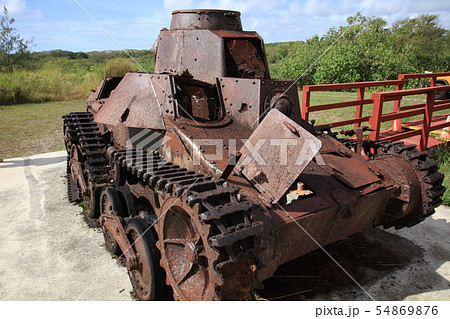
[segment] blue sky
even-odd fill
[[[346,17],[362,11],[368,16],[379,16],[390,24],[403,18],[416,16],[423,13],[438,13],[443,28],[450,29],[450,0],[269,0],[247,0],[243,1],[233,0],[166,0],[162,1],[148,0],[110,0],[106,1],[84,0],[0,0],[1,4],[7,6],[11,16],[16,19],[14,26],[23,37],[27,39],[34,37],[34,51],[57,49],[77,51],[112,50],[120,49],[116,43],[77,5],[76,1],[92,15],[122,47],[129,49],[149,49],[163,27],[170,27],[171,10],[194,8],[217,8],[241,11],[244,30],[257,31],[267,43],[285,41],[304,40],[316,34],[323,35],[332,26],[346,25]]]

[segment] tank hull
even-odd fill
[[[70,202],[84,202],[86,221],[103,229],[107,248],[111,253],[123,256],[137,300],[159,300],[171,295],[177,300],[246,300],[255,298],[255,290],[262,288],[262,281],[271,277],[279,266],[314,250],[341,239],[367,228],[378,226],[399,228],[416,224],[432,214],[441,201],[443,177],[425,152],[419,152],[414,146],[396,143],[362,140],[362,131],[353,139],[340,140],[330,129],[320,130],[301,119],[296,82],[271,79],[261,37],[255,32],[242,31],[239,12],[218,10],[185,10],[174,12],[170,30],[163,29],[155,45],[155,73],[127,73],[124,77],[106,78],[89,97],[86,112],[64,115],[64,136],[68,154],[67,177]]]

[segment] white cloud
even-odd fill
[[[28,7],[25,1],[19,0],[0,0],[0,4],[3,8],[4,5],[8,10],[9,16],[15,18],[31,18],[40,19],[42,18],[42,14],[40,10],[33,10],[29,8]]]
[[[207,0],[199,3],[198,8],[207,9],[224,9],[229,10],[240,11],[242,15],[249,14],[256,6],[261,5],[261,1],[251,0],[246,1],[232,0]]]
[[[336,7],[331,0],[306,0],[302,6],[301,1],[294,1],[289,4],[288,10],[286,14],[297,16],[314,17],[329,17],[336,13]]]
[[[258,27],[260,21],[258,20],[260,19],[254,19],[253,24],[251,26],[251,30],[256,30]]]
[[[367,15],[371,16],[372,15],[378,16],[395,14],[402,11],[404,5],[404,1],[400,0],[378,0],[371,8],[367,10]],[[370,3],[367,7],[368,8],[370,7]]]
[[[434,0],[429,0],[425,1],[412,1],[410,6],[410,10],[413,11],[423,12],[424,11],[428,12],[431,11],[450,11],[450,1]]]
[[[355,0],[342,0],[339,5],[339,12],[342,14],[353,14],[357,12],[360,12],[367,16],[379,16],[389,14],[394,14],[399,12],[403,10],[405,6],[405,0],[380,0],[376,1],[372,0],[366,0],[359,2],[355,2]]]

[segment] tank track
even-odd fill
[[[70,154],[70,150],[73,144],[80,146],[81,161],[83,164],[83,172],[87,178],[87,182],[91,183],[93,192],[97,193],[103,186],[111,184],[111,174],[109,166],[109,162],[106,156],[106,147],[103,141],[101,134],[97,125],[93,120],[92,114],[88,112],[73,112],[62,117],[64,122],[64,129],[66,137],[66,146],[68,154]],[[69,201],[74,200],[73,196],[74,192],[73,187],[77,186],[72,182],[68,188]],[[94,206],[93,216],[97,213]],[[68,166],[67,170],[69,174],[70,169]]]
[[[67,156],[66,173],[67,193],[69,202],[72,203],[77,203],[81,202],[81,198],[76,183],[72,180],[71,175],[71,171],[69,163],[70,162],[70,158],[71,157]]]
[[[121,150],[113,154],[114,164],[127,171],[127,178],[132,178],[153,189],[165,198],[175,196],[186,201],[189,207],[199,204],[200,209],[198,215],[199,222],[205,225],[209,225],[211,230],[208,237],[208,245],[219,253],[213,264],[220,283],[216,289],[216,298],[236,300],[253,298],[253,289],[259,286],[255,275],[256,265],[249,277],[250,291],[242,292],[242,282],[234,288],[237,283],[232,274],[239,274],[243,267],[249,268],[249,262],[255,266],[255,255],[259,241],[257,235],[263,231],[263,223],[259,221],[254,223],[252,213],[253,203],[249,201],[237,201],[237,195],[239,188],[235,186],[228,186],[224,179],[217,180],[212,177],[197,173],[167,162],[156,151],[151,155],[144,154],[131,150]],[[162,259],[161,266],[165,268],[166,272],[170,271],[164,261],[164,252],[161,248]]]
[[[81,153],[85,168],[86,173],[88,173],[90,180],[97,184],[110,182],[111,178],[108,159],[106,157],[106,147],[104,143],[97,124],[93,121],[93,117],[91,113],[87,112],[73,112],[63,117],[64,123],[69,129],[69,133],[71,136],[71,143],[81,144]]]
[[[367,140],[362,143],[363,150],[368,158],[373,158],[381,152],[393,154],[397,155],[410,162],[414,168],[418,171],[422,181],[422,189],[425,193],[422,199],[423,210],[414,213],[389,223],[382,224],[384,228],[394,227],[398,229],[406,227],[411,227],[421,222],[426,218],[435,213],[435,208],[442,204],[441,197],[446,190],[442,183],[444,179],[444,175],[438,171],[438,164],[430,159],[427,151],[421,152],[417,149],[416,145],[405,145],[404,142],[380,141],[373,141]],[[353,151],[356,151],[356,141],[349,139],[340,139],[338,140]]]

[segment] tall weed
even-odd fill
[[[106,63],[105,68],[105,77],[119,77],[123,76],[128,72],[132,71],[136,71],[138,70],[138,66],[133,62],[129,59],[123,58],[116,58],[111,60],[110,60]]]
[[[81,72],[60,65],[56,65],[52,63],[47,63],[41,68],[34,70],[14,70],[8,73],[0,73],[0,104],[3,105],[27,103],[35,103],[57,101],[71,100],[85,98],[89,95],[89,90],[96,87],[103,77],[104,71],[102,68],[91,70],[88,69]]]
[[[34,59],[35,63],[25,68],[21,67],[17,67],[5,72],[0,72],[0,105],[6,105],[28,103],[35,103],[59,101],[64,101],[87,98],[91,89],[96,88],[103,78],[109,76],[123,76],[126,72],[133,71],[138,71],[138,66],[131,59],[122,57],[114,57],[103,60],[83,58],[75,59],[65,56],[58,57],[52,56],[45,56],[45,58],[39,56]],[[139,63],[144,63],[149,72],[153,71],[153,63],[152,56],[146,56],[139,58]]]

